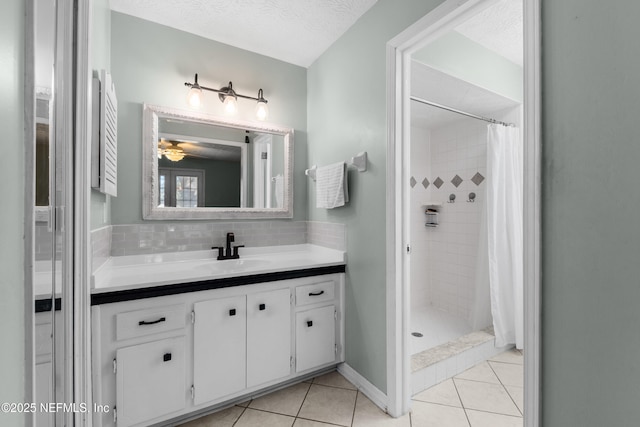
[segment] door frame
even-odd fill
[[[449,30],[457,24],[493,4],[496,0],[447,0],[387,43],[387,220],[386,231],[387,251],[386,255],[387,277],[387,393],[389,415],[397,417],[409,411],[411,400],[411,383],[409,343],[409,299],[410,291],[408,261],[405,251],[408,220],[408,213],[404,207],[408,196],[404,183],[408,182],[404,166],[409,164],[409,144],[408,137],[410,130],[410,55]],[[524,422],[526,427],[537,427],[540,423],[541,398],[540,393],[541,346],[540,293],[540,254],[541,242],[540,223],[541,165],[540,110],[541,101],[540,80],[540,0],[523,0],[524,42],[524,223],[524,342]]]

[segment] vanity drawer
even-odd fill
[[[116,340],[122,340],[144,336],[184,328],[186,324],[185,305],[183,304],[174,305],[120,313],[116,315]]]
[[[335,281],[326,281],[307,285],[299,286],[295,288],[296,298],[296,305],[300,306],[318,303],[326,301],[333,301],[335,292]]]

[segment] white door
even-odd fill
[[[289,375],[291,371],[290,361],[291,355],[291,309],[290,305],[291,297],[291,292],[288,288],[254,294],[247,296],[247,387],[253,387]]]
[[[334,362],[336,357],[335,324],[335,307],[332,305],[296,313],[296,372],[300,372],[329,363]]]
[[[117,369],[116,379],[117,423],[118,427],[130,426],[184,409],[186,405],[187,391],[185,367],[185,337],[175,337],[119,349],[116,351]]]
[[[246,296],[241,296],[210,300],[194,304],[195,317],[194,334],[194,404],[198,405],[202,403],[215,400],[224,396],[241,390],[246,387]]]

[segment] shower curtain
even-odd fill
[[[491,123],[488,127],[487,142],[487,204],[486,208],[487,220],[488,259],[490,286],[491,308],[496,339],[496,346],[500,347],[510,344],[515,344],[517,348],[523,348],[524,317],[523,312],[523,173],[523,152],[519,129]]]

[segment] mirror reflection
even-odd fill
[[[259,124],[235,122],[204,114],[180,111],[147,105],[144,110],[148,118],[145,123],[145,156],[143,166],[151,164],[150,177],[142,177],[149,189],[145,194],[145,205],[151,212],[147,219],[219,218],[226,213],[236,218],[240,214],[259,211],[284,217],[290,216],[291,204],[289,197],[291,184],[292,130]]]

